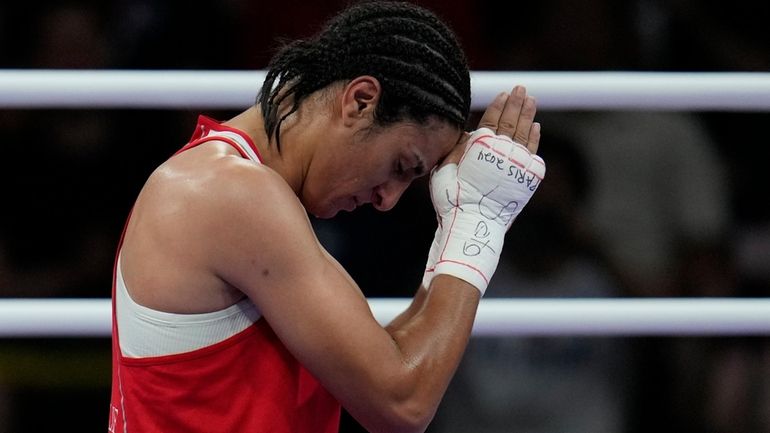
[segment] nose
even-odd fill
[[[409,186],[410,182],[404,181],[396,181],[392,180],[381,184],[374,188],[372,199],[372,204],[374,208],[380,211],[389,211],[395,206],[405,190]]]

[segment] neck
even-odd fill
[[[282,146],[280,152],[274,141],[269,140],[265,131],[263,119],[260,108],[255,105],[226,122],[225,125],[241,130],[249,136],[257,148],[263,163],[276,172],[285,180],[296,194],[300,194],[310,160],[306,157],[305,146],[300,145],[300,140],[294,140],[283,132],[281,138]]]

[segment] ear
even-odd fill
[[[344,88],[342,92],[342,118],[345,126],[352,126],[363,120],[372,118],[373,114],[381,95],[381,86],[379,81],[375,78],[371,76],[360,76],[350,81]]]

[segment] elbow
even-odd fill
[[[388,431],[395,433],[424,433],[435,414],[435,408],[423,403],[411,400],[413,401],[396,402],[390,410],[392,423]]]
[[[401,406],[401,407],[386,408],[379,416],[372,417],[367,420],[359,419],[359,421],[370,433],[424,433],[433,417],[432,414],[428,416],[418,408]]]
[[[419,397],[413,388],[410,392],[390,392],[380,396],[377,413],[362,417],[359,421],[367,430],[373,433],[423,433],[435,416],[437,405],[429,399]]]

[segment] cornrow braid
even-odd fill
[[[292,42],[284,46],[271,60],[263,86],[257,98],[264,120],[265,129],[269,138],[275,137],[279,150],[281,123],[298,109],[302,101],[314,92],[342,80],[349,80],[362,75],[371,75],[380,81],[382,88],[380,100],[374,112],[375,125],[382,126],[404,120],[422,123],[433,115],[460,128],[464,127],[470,111],[470,77],[466,58],[453,32],[433,13],[410,3],[374,1],[352,6],[331,19],[320,33],[311,38]],[[279,109],[285,101],[291,103],[289,110],[279,116]]]

